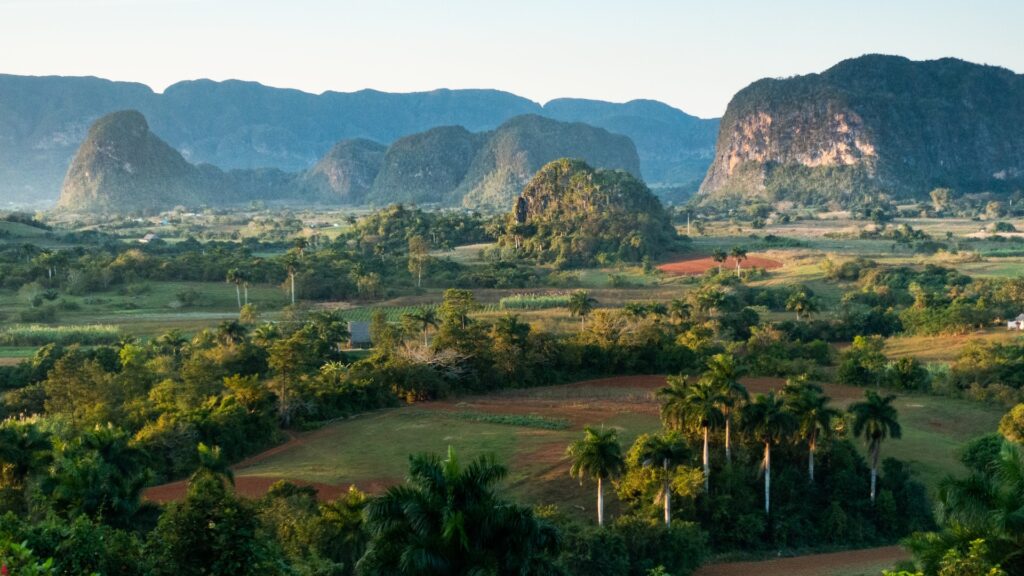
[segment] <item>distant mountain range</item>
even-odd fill
[[[219,206],[247,204],[255,200],[311,203],[383,205],[396,202],[456,206],[489,210],[508,210],[524,186],[541,166],[562,156],[583,159],[601,168],[625,171],[638,178],[641,169],[636,149],[630,138],[578,122],[566,123],[535,115],[516,116],[489,132],[471,132],[460,126],[439,127],[398,139],[389,147],[363,138],[339,142],[310,169],[292,173],[268,168],[223,170],[210,164],[193,164],[153,132],[142,113],[132,110],[107,114],[92,125],[73,159],[61,190],[58,207],[69,210],[114,212],[163,210],[178,206]]]
[[[925,198],[933,188],[948,187],[960,193],[1017,191],[1024,188],[1024,77],[1009,70],[952,59],[916,62],[897,56],[869,55],[841,62],[820,74],[757,81],[735,95],[722,119],[715,157],[699,192],[705,201],[791,200],[812,205],[832,201],[844,203],[883,194],[895,199]]]
[[[294,173],[312,168],[341,140],[364,139],[386,145],[404,137],[442,126],[460,126],[470,132],[490,131],[513,117],[532,114],[560,120],[582,122],[630,137],[637,145],[643,178],[652,185],[692,185],[703,176],[713,156],[717,120],[699,119],[656,101],[636,101],[623,104],[574,99],[555,100],[544,106],[513,94],[494,90],[438,90],[430,92],[398,94],[367,90],[351,93],[326,92],[319,95],[239,81],[186,81],[171,86],[159,95],[143,84],[110,81],[91,77],[36,77],[0,75],[0,200],[56,199],[71,159],[93,122],[111,112],[130,109],[142,112],[154,132],[192,164],[214,164],[226,170],[271,168]]]

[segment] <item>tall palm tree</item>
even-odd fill
[[[831,399],[823,394],[819,386],[804,382],[788,382],[783,391],[783,397],[787,404],[787,408],[797,420],[799,436],[808,443],[808,477],[810,482],[814,482],[815,470],[815,456],[819,438],[824,435],[831,434],[833,421],[841,417],[841,412],[829,405]]]
[[[663,504],[664,518],[666,525],[671,525],[671,491],[672,469],[686,462],[690,457],[690,450],[683,438],[676,432],[670,432],[664,434],[648,437],[641,449],[641,462],[644,467],[659,468],[658,473],[662,481],[662,489],[659,496]]]
[[[764,447],[764,454],[762,464],[764,476],[765,513],[770,515],[771,455],[771,447],[784,441],[794,432],[797,426],[796,420],[791,413],[787,411],[784,401],[772,392],[766,395],[758,395],[756,399],[744,407],[742,414],[742,419],[745,427],[754,438],[762,443]]]
[[[719,388],[723,397],[721,409],[725,420],[725,450],[727,462],[731,463],[731,428],[732,412],[749,400],[749,394],[747,390],[739,381],[741,370],[737,367],[734,356],[725,353],[712,356],[707,363],[707,370],[704,375],[714,386]]]
[[[707,380],[700,381],[690,386],[682,375],[668,378],[668,385],[657,392],[662,402],[661,415],[664,422],[673,429],[699,431],[703,436],[703,446],[702,457],[705,491],[709,488],[710,465],[709,460],[709,439],[710,431],[723,425],[725,421],[721,408],[724,398],[720,389]]]
[[[248,289],[252,280],[252,275],[247,269],[235,269],[235,275],[242,288],[243,294],[243,298],[242,300],[243,304],[248,304]]]
[[[573,316],[579,316],[581,319],[581,332],[585,327],[585,319],[593,310],[597,303],[597,300],[591,297],[587,291],[579,290],[572,293],[569,300],[568,305],[569,312]]]
[[[712,258],[718,265],[718,274],[720,275],[722,272],[722,264],[727,260],[728,254],[723,250],[719,249],[715,249],[712,253]]]
[[[290,283],[290,295],[291,303],[294,307],[296,300],[295,278],[301,263],[301,256],[290,250],[283,258],[283,263],[286,269]]]
[[[236,291],[236,299],[239,310],[242,306],[241,292],[240,288],[242,280],[240,271],[236,268],[232,268],[227,271],[226,278],[226,282],[230,284],[234,284]]]
[[[603,482],[621,475],[625,468],[625,462],[620,446],[616,429],[600,430],[587,426],[584,430],[584,438],[570,444],[566,453],[571,460],[570,475],[582,482],[587,476],[595,479],[597,483],[597,510],[598,524],[603,526],[604,520],[604,505]]]
[[[875,502],[877,482],[877,473],[880,456],[880,447],[885,438],[897,439],[901,437],[901,427],[898,421],[898,411],[892,404],[896,397],[892,395],[882,397],[875,391],[869,389],[866,393],[866,400],[851,405],[848,410],[854,416],[853,432],[856,437],[863,437],[867,444],[870,456],[871,466],[871,501]]]
[[[741,272],[741,262],[747,258],[747,250],[741,247],[737,246],[732,248],[730,252],[730,256],[735,260],[736,266],[736,275],[739,276]]]
[[[419,327],[422,333],[424,346],[428,346],[428,330],[432,327],[436,329],[439,324],[439,319],[435,309],[428,307],[422,307],[411,313],[406,313],[405,317]]]

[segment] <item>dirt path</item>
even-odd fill
[[[696,576],[826,576],[879,575],[882,569],[889,568],[898,562],[909,559],[910,555],[902,548],[898,546],[886,547],[784,558],[753,562],[738,562],[707,565],[697,571]]]

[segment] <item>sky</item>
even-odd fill
[[[868,53],[898,54],[917,60],[950,56],[1024,72],[1024,1],[1016,0],[703,0],[633,0],[613,2],[601,0],[447,0],[0,0],[0,73],[35,75],[87,75],[144,83],[159,91],[176,81],[199,78],[248,80],[312,92],[373,89],[402,92],[447,88],[493,88],[509,91],[542,103],[561,96],[623,101],[639,98],[657,99],[701,117],[721,116],[733,94],[756,79],[824,71],[838,61]]]

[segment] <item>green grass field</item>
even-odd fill
[[[237,476],[287,478],[334,485],[355,484],[371,491],[402,480],[410,454],[424,452],[444,453],[450,445],[465,459],[489,452],[499,454],[510,468],[508,486],[512,494],[525,503],[556,503],[568,512],[587,517],[592,510],[590,486],[582,488],[568,477],[563,451],[586,424],[618,427],[625,448],[641,433],[659,430],[658,405],[652,393],[661,380],[653,377],[631,377],[590,386],[574,385],[548,387],[465,399],[460,402],[435,402],[381,411],[333,424],[303,437],[292,446],[236,471]],[[904,437],[883,444],[883,457],[894,457],[909,463],[920,479],[933,493],[942,477],[963,472],[956,453],[967,440],[995,430],[1003,409],[967,401],[921,395],[903,395],[897,401]],[[505,424],[456,416],[465,411],[522,421],[524,413],[543,420],[568,421],[568,428]],[[837,406],[844,407],[861,395],[861,390],[847,387],[831,387]]]

